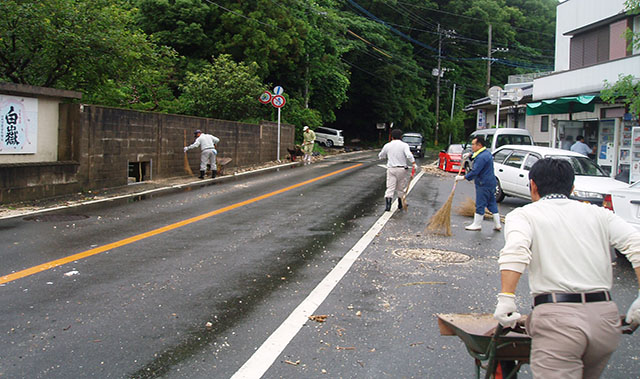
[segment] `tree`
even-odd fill
[[[216,58],[199,72],[193,73],[188,73],[185,82],[180,86],[183,92],[180,98],[184,113],[206,117],[231,120],[248,120],[265,112],[264,108],[258,100],[259,96],[266,88],[256,73],[258,69],[257,64],[235,63],[229,55],[222,54]]]
[[[90,100],[94,93],[105,92],[106,87],[117,86],[143,72],[147,62],[159,62],[154,56],[171,54],[159,52],[146,35],[132,27],[134,10],[125,8],[125,2],[103,0],[44,0],[40,1],[18,0],[2,0],[0,6],[0,80],[33,85],[83,91]],[[113,95],[104,94],[106,98],[113,100]]]

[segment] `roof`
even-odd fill
[[[538,153],[542,156],[557,156],[561,155],[563,156],[567,156],[586,157],[579,153],[568,150],[540,146],[530,145],[504,145],[499,148],[495,150],[498,151],[506,148],[526,151]]]

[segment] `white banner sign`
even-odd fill
[[[30,98],[0,95],[0,154],[35,154],[37,151],[37,132],[38,110],[38,100],[34,98]]]

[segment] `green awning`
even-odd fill
[[[529,115],[552,114],[574,113],[586,111],[589,112],[593,112],[595,107],[594,102],[595,96],[580,95],[582,96],[564,97],[548,100],[544,100],[540,102],[528,103],[526,114]]]

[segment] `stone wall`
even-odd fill
[[[193,131],[197,129],[216,136],[221,140],[218,146],[218,158],[231,158],[231,162],[225,167],[227,173],[237,167],[242,167],[276,160],[277,148],[277,123],[263,122],[259,125],[214,119],[136,111],[90,105],[70,104],[60,104],[58,146],[58,162],[19,164],[0,164],[0,202],[4,203],[50,197],[83,190],[98,189],[127,185],[130,180],[130,166],[134,167],[135,174],[145,180],[185,176],[183,147],[194,142]],[[294,147],[294,125],[281,124],[281,161],[288,157],[286,147]],[[199,148],[188,152],[189,165],[194,173],[198,173],[200,157]]]

